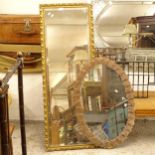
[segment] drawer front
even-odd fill
[[[33,19],[29,18],[18,19],[16,23],[16,19],[14,19],[14,21],[12,23],[7,21],[3,19],[4,22],[0,22],[0,43],[4,43],[21,44],[40,44],[40,29],[39,16],[38,19],[38,23],[35,21],[34,23]]]

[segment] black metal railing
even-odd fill
[[[149,96],[149,91],[150,91],[154,90],[155,86],[155,62],[147,61],[129,61],[125,60],[127,61],[122,61],[116,62],[120,65],[121,65],[127,75],[135,93],[134,92],[134,97],[139,98],[148,98]]]
[[[102,49],[96,49],[96,55],[97,57],[101,57],[105,56],[114,61],[118,64],[122,66],[123,69],[128,76],[130,82],[133,88],[134,92],[134,97],[137,98],[148,98],[149,96],[149,92],[151,91],[155,91],[155,60],[149,60],[145,58],[148,56],[145,56],[144,60],[143,58],[140,60],[136,60],[138,59],[134,58],[131,60],[126,58],[126,49],[112,49],[110,48],[104,49],[100,48]]]

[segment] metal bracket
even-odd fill
[[[25,24],[24,27],[24,32],[30,32],[32,29],[31,23],[31,19],[24,19]]]

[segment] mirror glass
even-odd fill
[[[43,62],[43,67],[46,71],[43,73],[44,87],[45,113],[45,133],[46,139],[45,139],[48,150],[69,149],[82,148],[87,146],[80,144],[87,144],[88,141],[82,143],[78,140],[77,133],[75,127],[77,123],[74,114],[74,107],[72,106],[71,99],[69,94],[68,89],[72,83],[76,78],[74,73],[74,62],[78,59],[77,54],[84,52],[88,60],[90,57],[90,50],[92,50],[92,39],[90,35],[93,32],[90,32],[91,28],[91,5],[87,4],[79,4],[75,5],[41,5],[42,15],[42,21],[43,19],[42,28],[43,32],[42,39],[44,40],[42,44],[43,50],[42,54]]]
[[[122,80],[116,72],[105,65],[103,64],[98,64],[90,70],[89,71],[85,76],[81,86],[81,102],[83,106],[84,110],[84,117],[88,125],[92,132],[96,137],[102,141],[107,140],[111,140],[117,137],[121,132],[124,128],[126,124],[128,116],[128,101],[126,97],[125,91]]]
[[[154,48],[155,46],[153,39],[154,37],[154,30],[155,25],[153,21],[154,21],[155,9],[155,5],[153,2],[149,1],[142,0],[140,1],[133,0],[129,1],[118,1],[120,0],[107,1],[99,0],[99,2],[95,3],[94,8],[95,27],[95,43],[97,47],[106,47],[129,48],[133,47],[140,48]],[[134,24],[132,25],[127,25],[129,24]]]

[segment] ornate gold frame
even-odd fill
[[[84,8],[84,7],[88,8],[88,13],[89,31],[89,44],[90,52],[91,50],[90,56],[93,57],[95,52],[94,43],[94,33],[93,20],[92,5],[90,4],[82,3],[68,4],[64,3],[66,4],[41,4],[40,7],[41,26],[41,38],[42,64],[42,70],[43,84],[43,88],[44,106],[44,117],[45,135],[45,147],[47,151],[60,150],[75,149],[94,148],[94,145],[90,144],[75,145],[65,146],[59,146],[51,147],[49,144],[49,106],[48,100],[49,102],[48,89],[48,82],[46,58],[45,49],[45,22],[44,17],[45,13],[45,9],[56,8],[62,7],[67,8]]]
[[[131,131],[134,124],[135,117],[134,106],[134,100],[133,91],[131,88],[129,80],[128,82],[128,77],[124,72],[122,68],[113,61],[105,57],[101,57],[103,58],[95,58],[92,60],[87,64],[84,67],[80,72],[78,77],[75,83],[74,84],[74,90],[73,97],[76,114],[75,113],[79,124],[81,134],[82,133],[89,139],[91,143],[95,144],[95,146],[106,148],[113,148],[117,146],[117,145],[121,143],[126,139],[128,135]],[[86,74],[96,65],[99,65],[97,64],[102,64],[107,66],[109,68],[116,72],[119,76],[122,82],[125,89],[126,97],[128,100],[128,117],[126,125],[120,134],[115,138],[111,140],[101,140],[96,137],[90,129],[85,120],[84,111],[80,98],[81,94],[81,90],[80,92],[82,82]]]

